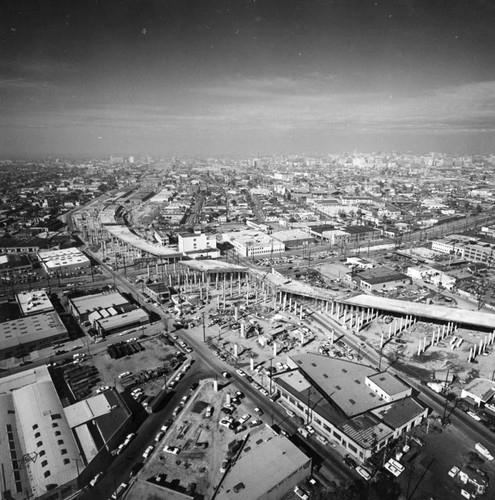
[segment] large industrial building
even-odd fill
[[[313,354],[302,354],[287,358],[290,370],[275,376],[272,379],[280,393],[282,404],[313,425],[317,432],[338,443],[350,454],[362,463],[390,442],[420,423],[427,414],[427,410],[411,396],[412,389],[396,377],[386,372],[378,372],[373,368],[350,361]]]
[[[76,248],[66,248],[68,249],[57,250],[38,252],[38,257],[45,271],[49,273],[68,272],[83,268],[89,268],[91,265],[89,258],[84,255],[81,251]]]
[[[61,342],[68,339],[68,331],[57,313],[53,311],[51,312],[38,314],[0,323],[0,359],[5,359],[15,357],[19,358],[27,355],[31,352],[48,347],[56,342]]]
[[[0,441],[0,457],[2,464],[2,498],[17,500],[31,499],[54,500],[66,498],[79,489],[78,481],[82,474],[91,476],[94,472],[93,464],[99,466],[96,459],[104,443],[109,448],[126,430],[131,414],[113,390],[64,408],[46,365],[0,379],[0,425],[3,431]]]
[[[277,240],[270,235],[254,230],[243,230],[245,231],[223,233],[222,236],[223,241],[232,244],[235,250],[240,256],[249,258],[260,257],[269,257],[285,251],[285,244],[282,242]]]
[[[83,296],[69,299],[69,309],[72,315],[79,321],[86,321],[90,313],[97,310],[104,309],[117,306],[121,306],[129,303],[127,299],[122,296],[119,292],[111,292],[109,293],[102,293]]]
[[[293,248],[299,248],[304,246],[313,244],[315,241],[315,237],[313,236],[307,231],[300,229],[290,229],[272,233],[273,238],[281,242],[285,245],[286,249]]]
[[[292,491],[297,484],[305,480],[311,473],[311,458],[307,457],[300,449],[284,436],[275,436],[270,429],[264,428],[261,432],[249,437],[242,450],[222,482],[215,498],[219,500],[278,500]]]

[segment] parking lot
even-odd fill
[[[150,443],[154,451],[146,461],[144,468],[139,474],[139,479],[184,491],[195,492],[210,498],[216,486],[228,468],[230,460],[238,448],[244,435],[248,430],[252,432],[263,424],[262,417],[251,408],[243,395],[236,396],[237,388],[226,379],[220,382],[220,390],[215,392],[213,380],[203,381],[198,388],[194,389],[184,396],[183,402],[174,409],[175,419],[170,422],[164,422],[165,428],[164,434],[158,437],[158,441]],[[132,488],[127,498],[138,499],[143,486],[137,487],[135,497]]]

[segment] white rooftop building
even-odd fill
[[[44,251],[38,252],[38,257],[42,265],[46,272],[68,271],[80,268],[87,268],[91,266],[89,258],[76,248],[68,248],[68,249]]]

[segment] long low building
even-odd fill
[[[76,441],[64,415],[64,410],[46,367],[41,367],[0,379],[0,424],[4,438],[0,440],[0,455],[2,463],[2,493],[11,492],[9,497],[15,500],[44,497],[50,491],[50,499],[64,498],[77,490],[77,479],[84,466]]]
[[[123,331],[127,329],[140,326],[149,323],[149,317],[145,310],[139,308],[120,314],[109,316],[95,321],[94,327],[100,335],[108,335]]]
[[[300,416],[306,423],[311,422],[317,432],[337,443],[360,462],[365,462],[390,442],[420,423],[427,414],[427,409],[411,396],[412,389],[396,377],[386,372],[379,372],[370,367],[349,361],[315,354],[302,354],[288,357],[289,371],[276,375],[272,379],[279,391],[281,404]]]
[[[48,347],[55,342],[61,342],[67,340],[69,336],[66,328],[58,314],[54,311],[51,312],[38,314],[0,323],[0,359],[26,356],[31,352]]]

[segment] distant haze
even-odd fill
[[[36,1],[4,0],[0,5],[0,157],[18,156],[140,154],[236,154],[397,150],[479,153],[495,152],[495,2],[482,0],[375,0],[282,0],[196,0],[80,0]]]

